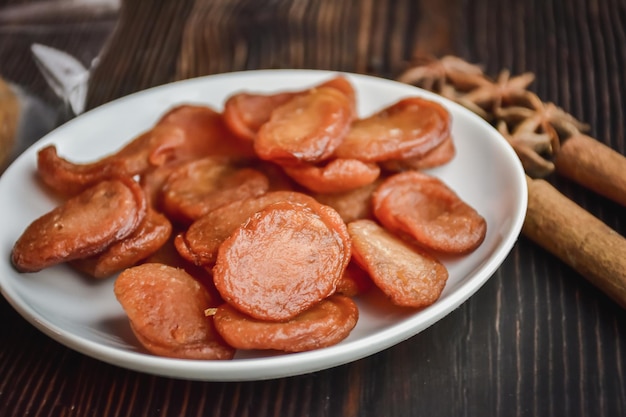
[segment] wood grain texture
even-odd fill
[[[543,249],[522,236],[505,262],[479,292],[451,314],[427,330],[383,352],[343,366],[306,375],[261,382],[221,383],[193,382],[147,375],[112,366],[72,351],[46,337],[20,317],[4,299],[0,299],[0,416],[326,416],[466,416],[489,415],[518,416],[626,416],[626,313],[599,290]],[[543,100],[554,102],[591,126],[590,135],[623,155],[626,151],[624,134],[626,77],[626,2],[622,0],[449,0],[443,2],[398,0],[377,1],[287,0],[185,0],[157,3],[141,0],[124,1],[118,20],[74,22],[70,25],[0,25],[0,75],[46,99],[53,105],[57,104],[32,62],[28,48],[33,41],[44,42],[88,59],[107,44],[93,73],[88,106],[92,107],[139,90],[175,80],[209,74],[259,68],[321,68],[396,77],[417,52],[453,53],[482,66],[492,76],[505,67],[516,73],[532,71],[538,76],[531,87]],[[626,216],[623,207],[556,175],[549,179],[559,190],[622,235],[626,235]],[[17,4],[18,0],[0,0],[0,7]]]

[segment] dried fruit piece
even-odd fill
[[[99,182],[34,221],[27,227],[15,244],[12,253],[12,261],[15,267],[22,272],[34,272],[67,261],[90,256],[102,251],[111,244],[125,238],[134,232],[146,214],[146,199],[140,186],[130,178],[121,178]]]
[[[132,234],[108,247],[104,251],[93,256],[72,261],[72,266],[89,275],[96,278],[103,278],[108,277],[124,269],[135,265],[155,252],[165,244],[169,238],[172,230],[172,226],[169,220],[163,215],[149,208],[142,222]]]
[[[456,148],[451,136],[438,145],[438,146],[422,156],[397,160],[389,160],[381,163],[382,167],[387,170],[392,171],[419,170],[424,170],[443,165],[451,161],[456,156]]]
[[[368,272],[373,281],[390,299],[394,304],[407,307],[422,308],[432,304],[438,299],[445,286],[448,276],[447,270],[443,264],[431,256],[402,240],[389,232],[372,220],[359,220],[348,224],[348,230],[352,238],[353,252],[353,258],[362,268]]]
[[[248,168],[240,168],[227,159],[210,157],[191,161],[175,169],[166,180],[162,190],[162,203],[164,212],[173,220],[187,225],[213,209],[240,199],[260,195],[266,192],[269,186],[267,178],[263,174],[256,170]]]
[[[350,257],[349,238],[344,224],[337,213],[332,214],[329,208],[312,210],[311,206],[286,201],[270,205],[254,215],[240,227],[220,246],[215,266],[213,270],[215,285],[224,299],[241,311],[260,320],[280,321],[292,318],[333,293]]]
[[[263,173],[269,179],[269,191],[294,191],[300,187],[285,173],[284,168],[279,165],[269,161],[265,161],[258,159],[252,163],[251,163],[249,167],[257,170]]]
[[[203,285],[217,305],[221,304],[223,301],[214,285],[212,273],[210,269],[195,265],[182,257],[178,252],[174,244],[174,240],[171,235],[169,240],[154,253],[145,259],[144,263],[158,263],[163,264],[177,268],[182,269]]]
[[[176,152],[177,160],[185,160],[201,158],[207,156],[223,156],[235,159],[246,159],[254,156],[254,151],[250,142],[242,140],[231,132],[226,123],[223,115],[210,107],[198,105],[180,105],[173,108],[160,118],[156,126],[168,126],[180,128],[184,132],[185,142]]]
[[[174,162],[151,168],[140,176],[139,182],[146,196],[149,206],[159,211],[163,211],[161,208],[161,201],[162,189],[170,174],[189,161],[174,161]]]
[[[350,102],[346,95],[334,88],[328,87],[321,87],[310,90],[307,94],[297,96],[273,111],[270,120],[262,126],[254,143],[255,151],[261,159],[273,161],[282,165],[303,162],[316,163],[329,158],[348,132],[353,115]]]
[[[226,124],[230,129],[234,133],[241,138],[252,142],[257,136],[259,130],[270,118],[273,111],[298,96],[306,95],[310,90],[304,90],[302,91],[290,91],[271,94],[251,93],[242,92],[231,95],[226,101],[224,105],[224,119]],[[334,88],[343,93],[348,99],[351,105],[352,112],[356,113],[356,93],[352,85],[345,77],[337,76],[313,88],[327,87]]]
[[[79,164],[71,162],[59,156],[55,145],[49,145],[41,149],[38,153],[37,167],[38,173],[43,182],[57,192],[65,196],[75,195],[92,185],[105,179],[123,176],[131,177],[142,173],[154,166],[160,165],[172,158],[177,148],[185,142],[185,134],[181,129],[169,126],[158,126],[140,135],[115,153],[94,162]]]
[[[271,349],[290,352],[299,352],[322,348],[336,344],[347,337],[358,321],[358,309],[355,303],[350,298],[339,295],[333,295],[316,304],[312,307],[287,321],[275,322],[262,321],[248,316],[229,305],[225,304],[217,308],[214,318],[216,328],[228,344],[239,349]]]
[[[337,286],[336,294],[341,294],[346,296],[353,297],[366,292],[373,286],[372,281],[367,272],[360,267],[353,259],[348,265]]]
[[[306,164],[302,164],[284,167],[286,173],[295,181],[309,190],[318,193],[330,193],[345,192],[373,183],[378,177],[381,172],[379,166],[373,163],[367,163],[354,159],[334,159],[322,165]]]
[[[247,140],[252,141],[256,138],[257,133],[261,126],[269,120],[272,112],[276,108],[286,103],[301,92],[281,92],[283,93],[269,94],[239,93],[231,96],[226,100],[224,107],[224,116],[227,126],[236,134],[240,137]]]
[[[189,359],[231,359],[234,355],[234,350],[224,342],[216,331],[212,319],[206,317],[204,312],[207,308],[215,307],[215,303],[203,286],[183,270],[165,265],[154,263],[150,263],[130,268],[122,272],[116,280],[114,286],[115,295],[128,316],[132,330],[141,344],[151,353],[162,356]]]
[[[486,220],[466,203],[440,179],[417,171],[407,171],[390,177],[381,184],[373,196],[373,208],[376,218],[387,228],[392,231],[409,235],[419,244],[428,249],[443,253],[458,254],[467,253],[477,248],[486,236]]]
[[[438,103],[418,97],[412,97],[403,99],[375,114],[369,117],[354,121],[348,133],[335,152],[336,158],[357,159],[367,162],[375,162],[400,159],[413,158],[424,155],[435,148],[450,136],[450,115],[443,106]]]
[[[267,193],[257,197],[252,197],[230,203],[209,212],[197,220],[183,233],[178,234],[175,239],[175,244],[178,251],[185,259],[199,266],[212,266],[215,262],[219,246],[240,226],[254,214],[271,204],[283,201],[299,202],[305,204],[317,204],[313,198],[301,193],[286,191],[276,191]]]
[[[343,76],[337,76],[319,85],[317,88],[323,87],[327,87],[334,88],[338,90],[344,94],[348,99],[350,103],[353,115],[356,117],[356,110],[357,106],[356,99],[357,94],[353,86],[349,80]]]
[[[339,193],[320,193],[314,194],[315,199],[322,204],[330,206],[338,212],[345,223],[360,219],[373,218],[371,197],[381,181],[380,179],[373,183],[350,191]]]

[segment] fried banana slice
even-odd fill
[[[102,251],[113,243],[125,238],[135,231],[146,215],[147,205],[145,196],[140,186],[132,179],[124,177],[123,178],[101,181],[32,222],[17,240],[12,251],[12,262],[20,272],[34,272],[64,262],[91,256]]]

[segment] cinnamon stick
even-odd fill
[[[621,306],[626,309],[626,239],[601,221],[562,194],[545,180],[527,178],[528,190],[528,205],[526,218],[522,230],[523,234],[556,256],[577,271]]]
[[[595,139],[585,135],[580,134],[568,138],[562,143],[554,161],[557,173],[574,181],[597,193],[626,207],[626,157]]]

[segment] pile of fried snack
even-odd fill
[[[449,276],[440,256],[464,256],[480,246],[486,234],[486,221],[441,180],[422,171],[448,162],[455,157],[450,115],[441,104],[419,97],[405,98],[360,119],[356,112],[356,92],[349,79],[339,76],[309,88],[266,94],[236,92],[228,97],[221,112],[207,106],[183,104],[168,110],[156,124],[114,153],[94,162],[77,164],[59,156],[53,144],[39,150],[37,170],[42,182],[62,198],[59,206],[30,223],[14,245],[11,262],[20,272],[32,272],[63,263],[95,279],[115,279],[114,291],[140,344],[153,354],[170,357],[200,359],[231,359],[237,349],[305,351],[333,345],[346,338],[357,323],[359,312],[353,298],[366,291],[380,290],[393,304],[419,310],[437,301]]]

